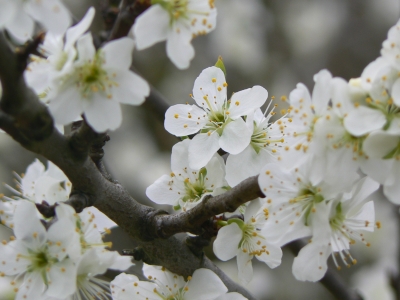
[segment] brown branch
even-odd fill
[[[258,182],[258,176],[254,176],[245,180],[230,190],[223,194],[206,199],[190,210],[174,215],[157,215],[154,220],[155,224],[152,228],[156,229],[155,235],[159,237],[167,237],[180,232],[189,232],[195,234],[202,234],[202,224],[214,216],[226,212],[233,212],[241,205],[256,198],[264,196],[259,187]]]
[[[117,18],[109,36],[108,41],[120,38],[126,36],[129,32],[134,23],[136,18],[150,6],[150,1],[122,0],[122,4]]]
[[[26,139],[35,140],[39,141],[44,139],[50,135],[53,129],[53,121],[46,107],[40,103],[33,91],[27,87],[23,77],[23,72],[26,65],[26,51],[22,49],[19,51],[22,55],[16,54],[11,48],[4,33],[0,30],[0,78],[3,90],[0,105],[2,111],[12,117],[14,125]],[[32,52],[32,47],[29,43],[26,47]],[[32,43],[37,46],[36,38]]]

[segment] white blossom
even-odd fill
[[[80,246],[79,237],[75,230],[75,224],[71,222],[68,218],[63,218],[54,223],[47,231],[38,218],[35,212],[36,208],[32,202],[22,200],[22,202],[17,206],[14,218],[15,225],[14,228],[15,239],[0,246],[0,272],[5,275],[18,276],[24,280],[17,290],[16,300],[26,298],[28,294],[30,300],[42,299],[43,295],[60,298],[65,297],[75,292],[76,288],[76,265],[73,259],[80,251]],[[55,209],[58,211],[64,210],[64,214],[73,214],[73,208],[65,206],[60,206]],[[62,236],[59,232],[63,232]]]
[[[167,270],[163,267],[155,266],[144,264],[143,269],[144,275],[152,282],[143,281],[139,281],[135,275],[130,275],[123,273],[116,277],[111,283],[112,296],[114,300],[126,300],[134,298],[140,300],[140,299],[147,300],[173,299],[186,300],[210,300],[225,299],[220,297],[226,294],[227,289],[219,277],[214,273],[207,269],[198,269],[189,277],[186,283],[184,278],[173,273]],[[231,295],[237,299],[245,299],[247,298]]]
[[[0,2],[1,7],[0,20],[0,27],[5,27],[12,35],[14,37],[21,42],[24,42],[31,38],[34,32],[34,21],[39,22],[47,30],[57,34],[61,34],[71,25],[71,17],[68,10],[60,0],[43,0],[39,1],[31,0],[4,0]]]
[[[146,194],[150,199],[156,203],[173,205],[175,210],[181,210],[186,211],[201,202],[206,195],[216,195],[224,192],[223,188],[227,185],[224,179],[225,175],[225,166],[222,158],[216,155],[208,162],[206,166],[198,170],[190,169],[188,159],[188,149],[190,146],[190,140],[187,139],[179,143],[172,148],[171,165],[172,172],[168,175],[164,175],[146,189]]]
[[[337,253],[344,264],[349,267],[352,264],[358,263],[351,255],[349,251],[350,245],[358,241],[363,243],[369,247],[369,243],[365,239],[363,231],[370,232],[374,230],[375,226],[375,218],[374,205],[372,201],[366,202],[367,198],[378,189],[379,185],[368,177],[365,177],[355,184],[351,192],[344,194],[342,199],[330,202],[321,206],[312,223],[313,233],[311,241],[300,251],[293,264],[293,274],[299,280],[318,281],[323,277],[327,269],[327,259],[333,252]],[[331,255],[336,265],[340,270],[340,267],[334,255]]]
[[[73,121],[83,113],[88,124],[96,131],[103,132],[109,129],[113,130],[119,127],[122,121],[122,115],[120,103],[135,105],[140,105],[148,94],[150,90],[147,82],[133,72],[129,70],[131,63],[134,44],[133,39],[123,38],[109,42],[103,47],[96,51],[94,47],[91,34],[87,33],[77,40],[77,58],[70,73],[53,78],[54,82],[54,93],[48,106],[57,124],[67,124]]]
[[[223,71],[216,67],[210,67],[202,71],[202,72],[196,80],[193,89],[193,98],[196,102],[198,106],[194,105],[185,105],[179,104],[171,107],[166,111],[165,126],[166,130],[172,134],[179,136],[186,136],[199,132],[191,141],[189,148],[189,164],[192,169],[199,169],[207,164],[220,147],[230,154],[237,154],[243,151],[249,145],[252,134],[242,117],[251,113],[265,103],[268,96],[267,90],[260,86],[256,86],[233,94],[229,101],[227,97],[227,85]]]
[[[252,263],[251,261],[254,256],[259,260],[265,263],[272,268],[279,266],[281,262],[282,252],[281,248],[270,241],[268,236],[269,232],[262,229],[266,220],[268,219],[268,210],[262,209],[258,200],[253,200],[246,209],[244,217],[244,221],[239,219],[229,219],[226,225],[219,229],[217,238],[214,242],[213,247],[214,252],[217,257],[224,261],[228,260],[236,256],[240,281],[246,284],[251,281],[253,274]]]
[[[191,60],[194,56],[194,49],[190,42],[196,35],[203,35],[214,29],[216,24],[216,16],[217,12],[213,0],[152,0],[153,5],[149,8],[136,19],[132,28],[137,44],[137,48],[140,50],[147,48],[158,42],[166,40],[166,45],[167,55],[176,66],[180,69],[184,69],[188,68]]]

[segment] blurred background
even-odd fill
[[[313,89],[313,74],[326,67],[333,75],[347,79],[359,77],[366,65],[380,55],[381,44],[386,38],[388,29],[396,23],[400,16],[400,4],[398,0],[245,0],[215,0],[218,11],[217,27],[214,31],[193,41],[196,54],[188,70],[179,70],[166,58],[165,43],[158,44],[148,49],[134,52],[134,64],[139,73],[161,93],[169,104],[191,102],[190,96],[194,81],[203,69],[214,65],[219,55],[223,56],[229,85],[228,94],[260,84],[269,91],[269,95],[278,98],[291,92],[299,81]],[[140,202],[154,206],[145,196],[146,188],[162,175],[170,172],[170,150],[178,139],[165,131],[162,120],[145,107],[123,106],[124,117],[122,126],[110,134],[111,140],[105,147],[105,162],[112,175]],[[355,245],[351,254],[358,260],[358,264],[349,269],[345,268],[338,273],[352,286],[359,289],[366,299],[394,299],[388,284],[388,275],[396,271],[398,228],[395,209],[377,192],[373,197],[378,220],[382,221],[382,229],[366,237],[373,244],[369,249],[363,245]],[[273,271],[265,265],[253,262],[255,277],[247,287],[259,300],[280,299],[334,299],[319,283],[305,283],[296,281],[290,271],[294,256],[285,249],[282,265]],[[0,180],[14,186],[12,171],[22,174],[36,156],[22,148],[5,134],[0,134]],[[64,0],[78,21],[83,16],[89,6],[93,5],[98,9],[93,31],[100,33],[104,28],[100,7],[102,1],[88,0]],[[236,280],[236,260],[224,263],[215,261],[223,270]],[[116,244],[125,238],[116,231],[114,240]],[[2,184],[0,192],[9,196],[13,195]],[[212,257],[211,247],[207,252]]]

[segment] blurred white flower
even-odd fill
[[[0,27],[5,27],[15,38],[21,42],[25,42],[32,37],[34,30],[34,20],[40,23],[48,31],[57,34],[62,34],[70,25],[72,20],[71,19],[70,13],[61,1],[57,0],[43,0],[39,1],[31,0],[2,0],[0,3],[1,8],[0,17]]]
[[[158,42],[166,40],[166,45],[167,55],[176,66],[180,69],[185,69],[189,67],[190,61],[194,56],[194,49],[190,42],[196,35],[203,35],[214,29],[216,24],[216,9],[214,5],[214,0],[151,0],[153,5],[149,8],[137,18],[132,28],[137,44],[137,48],[140,50],[147,48]]]

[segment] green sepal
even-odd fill
[[[186,139],[190,139],[189,138],[188,136],[181,136],[180,138],[182,141]]]
[[[226,71],[222,58],[222,56],[219,56],[217,61],[215,65],[215,67],[216,67],[220,68],[223,72],[226,77]]]
[[[178,203],[178,205],[173,206],[173,208],[176,212],[177,211],[181,209],[181,207]]]
[[[229,219],[228,222],[227,220],[228,224],[236,223],[239,227],[240,229],[244,229],[243,228],[245,225],[244,221],[240,219],[236,218],[231,218],[233,219]]]

